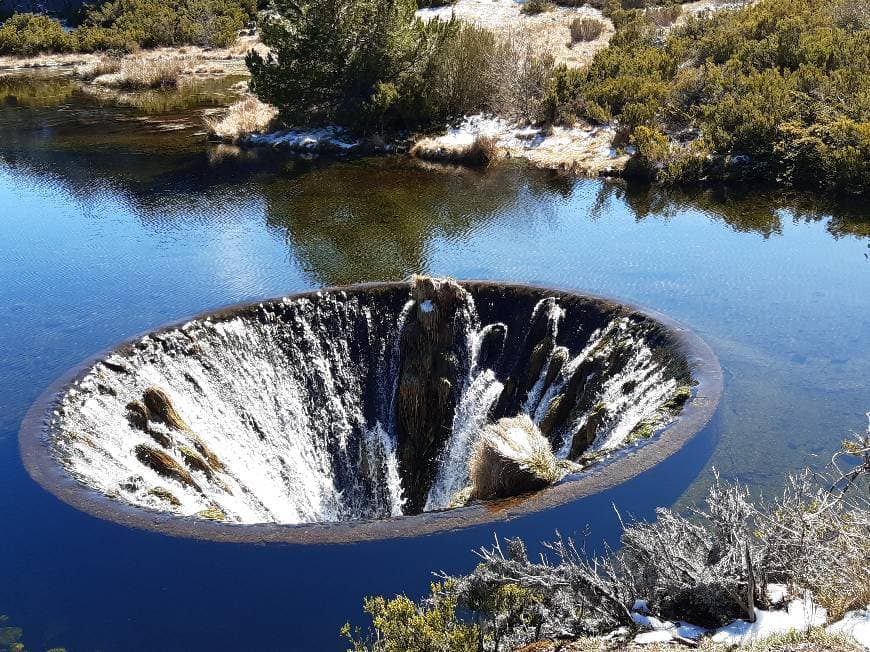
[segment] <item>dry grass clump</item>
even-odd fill
[[[863,648],[853,640],[845,636],[831,633],[821,627],[802,631],[795,631],[768,637],[743,644],[738,649],[742,652],[862,652]],[[592,636],[575,639],[569,642],[561,641],[541,641],[519,648],[516,652],[673,652],[689,649],[673,643],[634,644],[621,637],[606,638]],[[716,643],[709,638],[702,638],[696,645],[695,649],[699,652],[734,652],[734,646]]]
[[[117,71],[94,79],[95,83],[112,87],[130,90],[161,89],[170,89],[179,87],[182,83],[183,76],[187,71],[192,59],[185,56],[161,56],[155,57],[135,56],[122,59]]]
[[[572,44],[580,42],[590,42],[595,40],[600,36],[603,31],[605,26],[602,21],[588,17],[579,17],[572,20],[570,27],[571,40]]]
[[[495,138],[478,134],[472,143],[463,145],[448,145],[431,138],[425,138],[417,142],[410,151],[411,155],[419,159],[466,166],[470,167],[485,168],[492,164],[499,156],[499,149]]]
[[[810,590],[819,604],[827,609],[830,618],[835,621],[848,611],[863,608],[870,603],[870,506],[870,428],[867,433],[844,443],[842,451],[834,458],[833,471],[820,477],[808,471],[790,476],[783,494],[760,506],[756,514],[757,536],[766,543],[766,569],[768,573]],[[840,467],[840,459],[847,462]]]
[[[481,499],[503,498],[529,492],[545,487],[559,478],[558,466],[549,442],[526,414],[517,417],[501,419],[497,423],[486,426],[472,453],[469,465],[469,476],[471,481],[473,497]]]
[[[106,75],[111,75],[119,72],[121,68],[121,59],[117,57],[104,56],[93,62],[80,65],[75,67],[74,72],[75,76],[86,81],[91,81],[99,77]]]
[[[858,652],[864,649],[851,638],[843,635],[829,632],[822,628],[814,628],[809,630],[799,631],[795,630],[782,634],[773,635],[766,638],[741,645],[741,649],[747,652]],[[708,645],[710,650],[722,650],[726,647],[710,643]],[[709,648],[702,645],[703,651]]]
[[[228,107],[226,111],[219,117],[208,116],[204,120],[209,134],[225,141],[235,142],[251,134],[266,131],[274,121],[278,113],[276,108],[262,102],[254,96],[249,95]]]
[[[659,28],[664,28],[672,26],[682,13],[682,6],[678,4],[669,6],[653,7],[646,10],[646,15],[649,20]]]

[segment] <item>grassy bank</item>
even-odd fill
[[[865,0],[836,0],[822,6],[808,0],[763,0],[751,7],[691,18],[665,36],[641,12],[616,10],[610,13],[619,30],[609,46],[584,71],[556,70],[548,99],[554,120],[569,120],[575,115],[595,121],[618,120],[627,139],[639,149],[627,172],[667,183],[698,181],[705,178],[762,179],[798,186],[860,194],[870,189],[870,6]]]

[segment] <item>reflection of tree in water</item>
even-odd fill
[[[201,220],[205,228],[220,229],[245,211],[265,209],[268,224],[279,229],[312,279],[320,283],[402,278],[414,272],[430,271],[439,240],[462,240],[499,220],[499,234],[511,233],[512,219],[537,224],[559,219],[558,205],[573,202],[585,207],[584,194],[598,191],[590,219],[629,208],[637,219],[667,219],[682,212],[700,211],[734,229],[769,237],[782,233],[784,219],[811,222],[824,219],[832,236],[870,237],[870,222],[859,206],[831,202],[809,195],[758,190],[712,189],[690,192],[632,187],[595,181],[581,182],[560,173],[527,169],[521,165],[500,165],[485,173],[420,164],[396,158],[341,163],[292,161],[278,151],[206,145],[201,134],[201,108],[175,109],[172,103],[161,105],[159,114],[85,94],[67,77],[0,76],[0,164],[42,184],[60,186],[84,206],[92,206],[106,197],[127,204],[149,230],[175,229],[179,218]]]
[[[67,100],[76,90],[77,85],[71,78],[64,76],[55,76],[47,77],[32,73],[25,75],[6,75],[0,76],[0,107],[55,107]]]
[[[809,223],[827,220],[827,230],[835,238],[847,236],[870,237],[870,213],[856,200],[826,198],[814,194],[759,188],[739,188],[719,186],[690,191],[683,189],[661,188],[620,184],[602,184],[596,198],[593,216],[603,215],[612,200],[624,203],[632,212],[636,220],[640,221],[648,218],[669,219],[685,211],[700,211],[711,219],[723,222],[736,232],[757,233],[766,238],[782,234],[784,220]]]
[[[287,239],[303,266],[319,283],[336,284],[367,280],[401,279],[412,273],[430,271],[434,243],[437,239],[460,240],[508,214],[532,218],[531,212],[521,210],[524,193],[539,175],[514,166],[498,167],[486,173],[460,169],[435,168],[382,159],[339,164],[311,171],[291,181],[277,180],[264,186],[269,225],[285,230]],[[535,194],[544,191],[539,182]]]

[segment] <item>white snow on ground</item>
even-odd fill
[[[801,631],[825,625],[827,618],[827,610],[814,604],[808,593],[806,598],[791,600],[785,610],[756,610],[756,623],[751,623],[741,620],[736,621],[713,632],[712,641],[728,645],[741,645],[793,630]],[[644,631],[635,637],[634,644],[668,643],[678,638],[695,640],[710,632],[704,628],[680,621],[675,622],[664,620],[648,614],[648,604],[646,600],[637,600],[633,607],[632,617],[636,625]],[[859,644],[870,650],[870,604],[866,609],[849,612],[839,621],[828,626],[826,631],[851,637]],[[768,598],[774,603],[783,602],[787,596],[787,586],[780,584],[770,584],[767,588]]]
[[[870,650],[870,604],[866,609],[848,612],[844,615],[843,619],[827,627],[827,630],[831,632],[852,637],[857,643]]]
[[[427,139],[428,149],[443,148],[447,151],[470,145],[478,135],[493,138],[503,153],[509,157],[523,158],[541,167],[550,168],[565,168],[589,174],[597,174],[603,171],[622,168],[629,157],[625,154],[616,152],[610,146],[616,132],[612,126],[597,127],[586,125],[571,127],[555,127],[547,132],[540,128],[513,124],[501,118],[482,115],[467,116],[459,125],[449,129],[444,135]]]
[[[733,645],[738,645],[794,630],[801,631],[824,625],[827,619],[826,610],[814,604],[808,596],[806,599],[796,599],[789,602],[786,610],[768,611],[756,609],[756,622],[752,623],[739,620],[717,630],[713,637],[714,642]]]
[[[350,139],[344,129],[334,126],[315,129],[296,129],[280,131],[263,134],[255,134],[248,137],[247,142],[253,145],[264,145],[292,151],[311,152],[316,152],[326,149],[331,149],[335,151],[348,151],[360,146],[360,142]]]
[[[769,602],[775,605],[784,602],[788,594],[788,588],[785,584],[769,583],[766,588],[767,597]]]
[[[641,633],[635,638],[635,642],[640,644],[668,642],[677,638],[696,639],[709,631],[704,628],[681,621],[674,622],[660,619],[654,616],[633,612],[632,617],[636,625],[649,631]],[[636,601],[635,608],[645,608],[646,601]]]

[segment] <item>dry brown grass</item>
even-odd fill
[[[584,42],[590,42],[596,40],[601,35],[605,28],[605,24],[601,21],[590,17],[580,17],[573,19],[570,25],[571,43]]]
[[[121,89],[133,90],[156,89],[167,89],[176,88],[183,84],[183,79],[191,64],[191,58],[186,56],[162,56],[135,56],[124,58],[114,72],[93,78],[95,83]]]
[[[228,107],[225,113],[217,117],[208,116],[204,120],[209,134],[227,142],[236,142],[244,137],[254,133],[267,131],[277,116],[277,110],[272,106],[264,103],[253,96],[247,96]]]
[[[480,168],[488,167],[501,155],[497,142],[493,138],[483,135],[478,135],[471,144],[451,146],[439,142],[435,139],[426,138],[419,141],[412,147],[410,154],[419,159]]]
[[[864,649],[849,638],[827,632],[823,629],[813,629],[806,631],[797,631],[776,635],[736,647],[735,646],[715,643],[708,638],[702,638],[695,649],[699,652],[730,652],[736,649],[746,652],[860,652]],[[638,645],[621,638],[608,639],[597,637],[582,637],[569,642],[563,641],[540,641],[518,649],[514,652],[616,652],[639,651],[648,652],[673,652],[690,649],[676,644],[660,644]]]
[[[649,19],[659,28],[666,28],[671,26],[678,20],[682,13],[682,9],[681,5],[669,5],[671,6],[654,7],[647,9],[646,14]]]
[[[121,68],[121,59],[116,57],[103,56],[95,61],[77,66],[75,67],[74,72],[75,76],[86,81],[91,81],[104,75],[108,75],[118,73]]]

